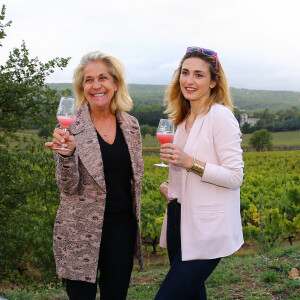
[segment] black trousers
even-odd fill
[[[180,228],[181,210],[181,206],[175,199],[168,204],[167,219],[168,217],[167,228],[167,244],[170,263],[171,267],[154,300],[206,300],[207,298],[205,284],[206,279],[210,276],[222,258],[200,260],[182,261],[181,244],[181,232]]]
[[[111,223],[105,221],[103,227],[99,258],[99,263],[100,275],[99,279],[100,295],[100,300],[125,300],[127,295],[133,264],[134,247],[136,235],[136,222],[134,218],[117,223],[115,222]],[[97,289],[97,283],[90,283],[82,281],[66,280],[66,289],[70,300],[95,300]]]

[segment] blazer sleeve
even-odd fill
[[[227,108],[223,107],[219,107],[213,117],[213,127],[212,131],[215,149],[219,161],[219,165],[214,164],[207,162],[204,173],[202,177],[202,181],[210,183],[227,188],[236,189],[242,185],[244,163],[242,158],[241,139],[241,134],[238,122],[231,111]]]
[[[56,179],[58,187],[59,188],[61,192],[63,192],[67,194],[72,194],[76,191],[79,181],[78,161],[78,157],[76,154],[76,148],[75,151],[72,156],[65,157],[55,152],[54,155],[56,166]]]

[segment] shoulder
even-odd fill
[[[208,113],[208,115],[214,119],[215,120],[230,120],[237,121],[233,113],[229,108],[219,104],[214,104]]]
[[[233,133],[234,132],[240,132],[239,124],[237,120],[232,111],[228,108],[224,106],[219,104],[214,104],[216,105],[213,105],[209,113],[211,117],[210,119],[210,123],[214,131],[221,132]]]
[[[133,116],[123,111],[121,112],[117,111],[117,113],[116,114],[119,122],[123,122],[127,125],[133,128],[139,128],[139,123],[137,119]]]
[[[216,115],[230,115],[232,116],[233,114],[231,110],[227,107],[223,105],[218,104],[214,104],[211,108],[209,112],[209,114]]]

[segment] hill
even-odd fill
[[[285,109],[292,106],[297,106],[300,110],[300,92],[284,91],[253,90],[245,89],[230,88],[234,104],[237,107],[241,110],[254,111],[262,110],[268,108],[272,111],[277,111],[281,109]],[[165,85],[128,84],[129,91],[134,103],[145,105],[162,104],[166,87]],[[71,83],[49,83],[49,86],[58,90],[72,89]]]

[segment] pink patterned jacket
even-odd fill
[[[105,204],[106,196],[106,190],[103,165],[101,153],[96,131],[90,116],[88,104],[86,102],[78,111],[76,121],[69,129],[75,138],[75,153],[68,158],[55,153],[57,183],[61,193],[61,199],[54,227],[53,248],[56,264],[57,274],[64,278],[95,283],[96,280]],[[140,229],[140,219],[141,187],[143,172],[142,148],[140,130],[138,122],[135,118],[124,112],[117,112],[116,115],[128,147],[131,159],[133,173],[132,188],[134,213],[138,224],[137,228],[135,254],[139,261],[142,268],[141,234]]]

